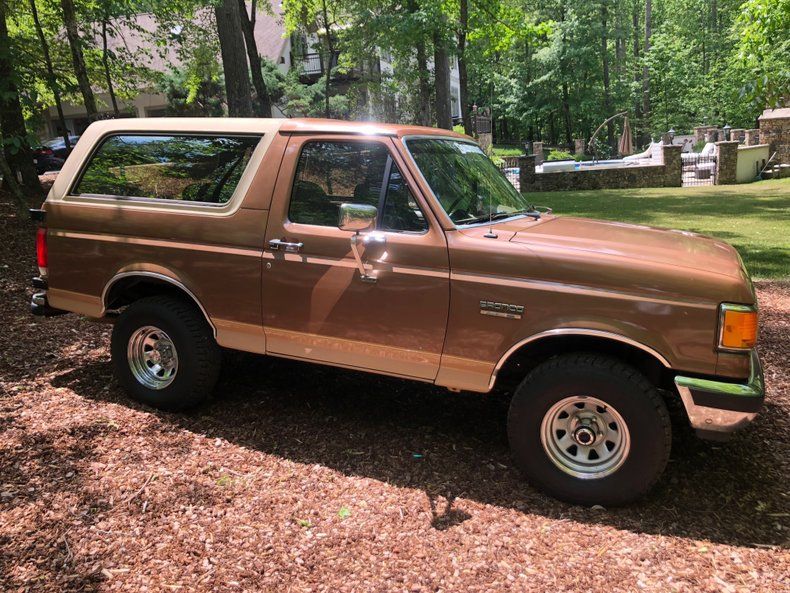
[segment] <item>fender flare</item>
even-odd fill
[[[667,368],[671,368],[669,361],[659,352],[653,348],[642,343],[617,333],[601,330],[581,328],[558,328],[537,333],[521,340],[509,348],[500,358],[493,371],[489,383],[489,392],[494,386],[498,373],[513,353],[526,344],[545,338],[557,336],[584,336],[597,337],[612,340],[632,346],[641,350],[649,354]]]
[[[111,289],[121,279],[131,277],[143,277],[152,278],[169,284],[183,291],[198,307],[212,330],[215,340],[217,336],[217,330],[203,305],[193,292],[180,281],[172,277],[161,273],[142,270],[132,270],[118,273],[111,278],[105,285],[102,291],[101,300],[101,316],[106,315],[107,297]]]

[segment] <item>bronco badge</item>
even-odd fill
[[[485,300],[480,300],[480,313],[485,315],[508,318],[511,319],[521,319],[524,311],[524,306]]]

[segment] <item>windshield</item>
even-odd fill
[[[534,212],[534,208],[513,186],[476,144],[465,140],[446,138],[415,138],[406,140],[408,149],[431,189],[445,211],[454,223],[463,225],[487,221],[491,218],[499,219],[527,212]]]

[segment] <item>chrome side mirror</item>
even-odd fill
[[[375,206],[364,204],[345,203],[340,205],[339,210],[339,215],[338,226],[341,230],[359,233],[374,229],[376,225],[377,216],[378,212]]]
[[[374,242],[381,243],[385,242],[384,236],[377,233],[370,233],[363,238],[360,233],[375,229],[378,211],[376,207],[364,204],[345,203],[340,205],[338,226],[341,230],[354,232],[350,239],[351,249],[357,264],[361,280],[367,283],[375,283],[377,279],[375,275],[369,274],[362,260],[359,250],[359,244]]]

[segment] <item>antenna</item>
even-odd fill
[[[491,238],[495,239],[499,236],[493,231],[492,224],[492,214],[493,216],[491,205],[491,193],[489,189],[488,203],[489,213],[489,228],[488,232],[484,234],[484,238]]]

